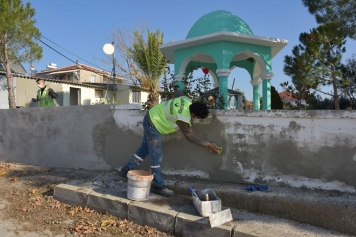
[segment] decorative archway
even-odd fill
[[[253,87],[253,94],[254,110],[260,110],[260,86],[262,83],[263,101],[263,110],[271,110],[271,105],[270,82],[273,76],[272,69],[272,58],[288,43],[287,40],[256,36],[252,32],[248,25],[241,19],[232,13],[227,11],[214,11],[203,16],[192,26],[185,40],[169,43],[161,46],[161,50],[167,59],[175,65],[175,77],[179,86],[183,88],[181,81],[191,65],[207,67],[214,80],[214,87],[219,87],[219,94],[224,97],[227,109],[228,85],[228,77],[232,68],[235,67],[245,68],[249,73],[251,77],[251,83]]]

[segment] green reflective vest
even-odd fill
[[[177,97],[179,98],[172,99],[161,103],[155,106],[149,110],[149,115],[152,122],[158,131],[162,134],[169,134],[175,132],[179,129],[176,123],[177,119],[178,120],[188,123],[191,127],[191,117],[189,107],[192,103],[190,99],[186,97]]]
[[[48,107],[55,106],[54,100],[49,93],[49,88],[47,87],[46,86],[41,95],[41,89],[39,89],[37,95],[39,102],[40,107]]]

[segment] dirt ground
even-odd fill
[[[109,171],[90,171],[55,168],[46,168],[16,163],[0,163],[0,200],[5,201],[6,207],[2,209],[0,215],[3,220],[10,220],[18,224],[18,230],[25,231],[51,231],[53,235],[64,234],[67,236],[159,236],[176,236],[171,233],[167,233],[161,232],[152,227],[138,225],[133,223],[108,214],[99,213],[91,209],[68,205],[58,201],[53,198],[53,190],[56,185],[73,179],[80,180],[92,180],[100,174],[104,175]],[[101,181],[93,181],[93,183]]]

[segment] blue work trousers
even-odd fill
[[[141,145],[125,166],[130,170],[134,169],[137,166],[149,155],[150,157],[150,165],[151,171],[154,176],[152,183],[155,187],[163,187],[165,183],[162,177],[160,165],[163,155],[161,136],[157,129],[151,125],[148,117],[148,113],[144,116],[143,122],[144,134],[143,139]]]

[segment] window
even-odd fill
[[[103,98],[104,97],[103,94],[103,90],[95,90],[95,98]]]
[[[94,83],[96,82],[96,76],[95,75],[91,75],[91,82]]]
[[[140,94],[140,91],[132,91],[132,101],[131,99],[132,103],[141,103],[140,96],[141,92]]]

